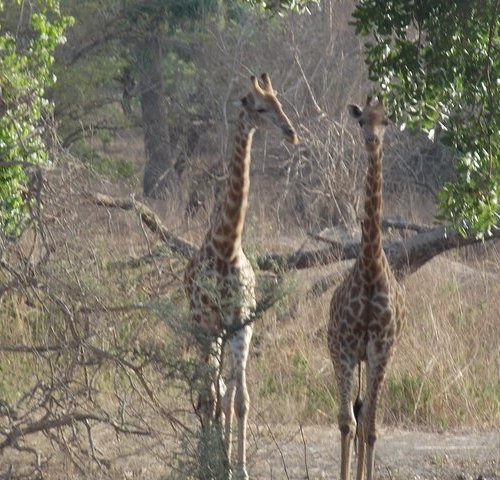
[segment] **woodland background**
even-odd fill
[[[377,88],[365,63],[364,42],[351,24],[355,1],[277,2],[281,8],[267,13],[264,2],[62,0],[58,2],[1,2],[1,32],[11,32],[28,54],[35,52],[38,71],[25,91],[42,93],[15,97],[26,116],[39,119],[17,147],[32,156],[17,165],[10,146],[2,144],[2,198],[11,198],[0,239],[0,473],[16,478],[101,477],[119,478],[115,465],[122,456],[148,452],[162,470],[159,478],[192,478],[197,469],[197,420],[193,410],[199,378],[187,321],[187,304],[181,281],[186,258],[204,236],[232,146],[232,129],[238,111],[232,103],[248,91],[250,75],[267,72],[302,141],[297,148],[282,143],[275,131],[259,131],[254,139],[250,201],[244,237],[244,248],[258,272],[258,292],[263,312],[256,322],[248,374],[251,399],[251,428],[257,439],[259,431],[329,424],[336,430],[337,391],[326,345],[326,320],[332,288],[349,266],[358,240],[366,163],[358,127],[348,117],[346,104],[360,103]],[[384,168],[384,213],[387,241],[411,250],[411,238],[428,233],[430,240],[416,246],[415,265],[401,264],[399,272],[408,294],[409,320],[387,378],[380,420],[384,425],[424,429],[492,429],[500,423],[500,260],[498,230],[484,241],[445,234],[435,201],[444,185],[459,178],[457,150],[428,138],[428,132],[404,129],[396,122],[386,132]],[[1,120],[12,119],[7,68],[16,63],[7,43],[2,44]],[[49,21],[39,27],[53,45],[32,44],[29,22],[43,3]],[[2,133],[12,126],[15,136],[24,124],[8,121]],[[64,22],[66,42],[55,47]],[[44,148],[30,142],[39,136]],[[44,88],[36,79],[48,79]]]

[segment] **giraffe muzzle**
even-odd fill
[[[377,150],[380,146],[380,141],[377,137],[373,137],[371,138],[367,138],[365,142],[366,149],[369,151],[373,151]]]
[[[285,137],[290,143],[295,145],[299,143],[299,139],[294,129],[289,127],[284,127],[283,130]]]

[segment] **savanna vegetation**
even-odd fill
[[[380,419],[385,425],[429,429],[492,429],[500,423],[500,277],[499,226],[500,160],[499,143],[500,1],[264,0],[5,0],[0,5],[0,474],[17,478],[122,478],[124,457],[147,452],[156,468],[131,472],[135,478],[200,478],[209,442],[198,442],[198,423],[194,410],[203,370],[196,362],[182,281],[183,267],[205,234],[231,149],[237,99],[247,92],[249,75],[267,71],[302,141],[298,147],[268,140],[276,132],[260,130],[254,141],[250,199],[243,244],[257,274],[258,312],[247,374],[251,398],[250,426],[256,450],[262,431],[272,438],[277,426],[327,425],[336,430],[337,391],[325,340],[330,292],[349,266],[358,246],[366,161],[357,126],[349,121],[346,104],[363,102],[369,92],[383,94],[393,122],[386,133],[384,176],[384,226],[409,302],[409,318],[386,382]]]

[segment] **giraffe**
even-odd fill
[[[365,465],[367,480],[373,480],[375,442],[377,437],[376,426],[376,416],[377,404],[387,368],[390,362],[395,344],[405,322],[406,310],[403,289],[397,282],[391,270],[384,252],[381,239],[383,137],[387,123],[382,98],[375,102],[369,96],[363,109],[356,105],[349,105],[349,113],[359,124],[363,133],[368,159],[365,200],[365,214],[362,223],[362,235],[360,252],[350,273],[337,288],[331,299],[328,335],[328,344],[334,368],[340,395],[338,422],[341,435],[341,480],[349,480],[352,441],[357,431],[359,435],[359,445],[357,471],[357,480],[363,480]],[[358,414],[358,406],[352,404],[352,392],[355,368],[361,369],[361,362],[366,362],[366,400]]]
[[[229,165],[224,194],[220,196],[215,206],[211,226],[198,253],[188,264],[185,271],[185,287],[190,303],[191,317],[197,328],[206,338],[199,342],[200,360],[210,366],[206,387],[201,392],[197,409],[200,415],[203,429],[211,426],[220,416],[222,424],[225,419],[225,444],[227,459],[231,463],[232,425],[233,410],[236,417],[238,430],[237,443],[237,463],[234,469],[236,479],[248,479],[246,464],[246,430],[249,405],[249,398],[246,381],[246,368],[252,334],[252,315],[256,306],[254,289],[255,277],[252,267],[242,249],[242,233],[247,209],[250,179],[251,147],[254,133],[258,127],[265,127],[273,125],[279,129],[286,140],[293,144],[298,144],[298,136],[290,121],[283,111],[274,91],[269,76],[265,73],[261,75],[262,84],[255,76],[251,77],[252,90],[239,101],[240,111],[233,155]],[[226,339],[229,345],[231,362],[229,380],[227,389],[219,373]]]

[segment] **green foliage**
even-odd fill
[[[28,25],[23,30],[19,28],[23,20],[20,3],[16,1],[0,2],[0,13],[3,14],[5,6],[11,15],[15,11],[19,11],[19,21],[16,29],[12,28],[3,19],[0,28],[0,55],[2,66],[0,77],[0,226],[5,234],[16,236],[22,231],[29,207],[28,176],[26,172],[27,167],[48,163],[48,153],[44,140],[44,134],[47,128],[45,119],[50,116],[52,105],[46,98],[46,89],[55,83],[55,78],[51,71],[51,67],[54,60],[53,54],[57,44],[64,41],[63,31],[71,22],[71,18],[59,16],[57,1],[39,1],[39,11],[30,12]]]
[[[144,33],[153,29],[168,27],[175,28],[180,26],[186,21],[190,21],[199,19],[207,12],[212,12],[217,10],[220,0],[151,0],[147,2],[133,0],[124,3],[125,22],[137,31],[143,27],[147,29]]]
[[[393,119],[413,128],[423,128],[431,139],[435,138],[454,148],[460,154],[457,167],[458,179],[456,183],[446,185],[440,195],[441,218],[448,220],[463,234],[474,232],[482,235],[499,226],[500,210],[500,113],[498,109],[500,66],[500,0],[478,0],[466,2],[459,0],[429,0],[417,2],[410,0],[362,0],[353,14],[357,33],[366,36],[373,34],[373,39],[366,43],[366,59],[371,77],[389,97]]]
[[[68,148],[77,144],[78,149],[86,141],[95,139],[105,141],[119,128],[127,128],[131,123],[124,114],[122,105],[124,88],[131,86],[126,83],[128,79],[124,72],[128,64],[127,54],[117,39],[120,35],[117,18],[122,14],[117,10],[117,1],[88,1],[83,3],[64,0],[61,5],[66,13],[75,18],[75,24],[68,36],[67,46],[58,52],[54,70],[59,80],[53,91],[58,132],[63,147]]]
[[[273,0],[243,0],[250,4],[254,7],[263,9],[274,13],[279,12],[285,10],[299,12],[308,12],[308,7],[314,4],[319,4],[319,0],[281,0],[277,1]]]

